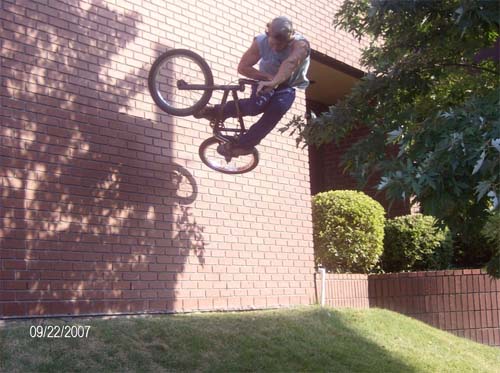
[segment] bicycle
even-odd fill
[[[220,154],[216,149],[222,144],[229,142],[236,142],[247,131],[239,107],[238,92],[243,92],[246,85],[256,85],[259,81],[248,79],[239,79],[238,84],[222,85],[214,85],[213,74],[207,62],[199,55],[189,50],[183,49],[172,49],[159,56],[153,64],[149,72],[148,85],[150,93],[156,105],[166,113],[176,116],[187,116],[196,114],[206,106],[215,90],[222,90],[223,94],[220,107],[224,107],[230,92],[237,108],[238,127],[226,127],[220,113],[209,123],[213,129],[213,136],[203,141],[199,148],[199,155],[203,163],[213,170],[228,174],[239,174],[251,171],[259,164],[259,151],[254,147],[250,154],[237,156]]]

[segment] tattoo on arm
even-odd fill
[[[290,56],[282,63],[276,75],[272,80],[272,81],[276,86],[286,81],[301,64],[307,57],[309,52],[309,47],[307,42],[299,41],[294,46]]]

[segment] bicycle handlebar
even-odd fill
[[[245,89],[245,85],[255,85],[259,83],[259,81],[251,79],[241,78],[238,80],[239,84],[239,89],[242,93]]]
[[[181,90],[235,90],[244,91],[245,85],[255,85],[259,83],[259,81],[250,79],[238,79],[238,85],[214,85],[210,86],[199,84],[189,84],[185,81],[181,79],[177,81],[177,88]]]
[[[252,85],[257,84],[260,82],[257,80],[242,78],[241,78],[237,81],[241,84],[246,85]]]

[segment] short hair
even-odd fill
[[[275,18],[267,24],[267,35],[268,35],[280,41],[290,41],[294,33],[292,22],[288,18],[284,16],[280,16]]]

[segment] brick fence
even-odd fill
[[[495,280],[482,271],[476,269],[472,270],[459,270],[420,272],[376,275],[327,274],[326,283],[326,304],[336,307],[347,307],[362,308],[375,307],[389,309],[413,317],[433,326],[452,333],[459,336],[464,337],[486,344],[500,346],[500,280]]]
[[[325,300],[325,304],[334,308],[338,307],[341,308],[345,307],[352,308],[369,308],[370,305],[369,300],[368,276],[361,274],[326,274]],[[321,289],[321,273],[316,276],[318,289]],[[320,295],[321,290],[317,291]]]

